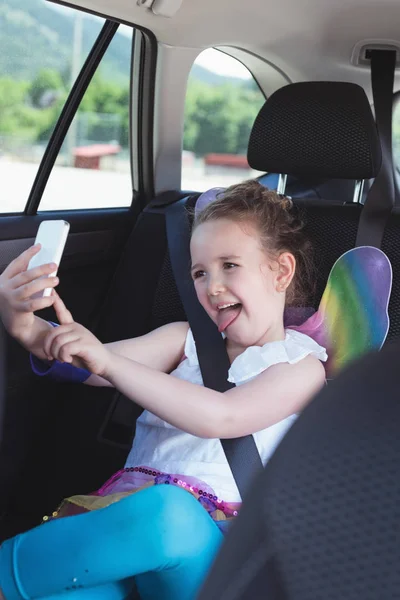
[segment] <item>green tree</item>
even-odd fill
[[[7,77],[0,78],[0,134],[5,135],[14,135],[25,136],[34,138],[36,121],[35,116],[35,111],[25,103],[29,86],[24,82],[19,82]]]
[[[236,152],[242,154],[246,154],[251,130],[256,117],[265,100],[263,96],[258,88],[243,88],[237,96],[236,105],[237,126],[236,137]]]
[[[194,151],[199,157],[211,152],[236,154],[246,152],[250,131],[255,118],[264,100],[259,90],[246,84],[242,86],[233,84],[213,85],[191,80],[188,87],[185,110],[184,133],[184,149]],[[43,142],[48,140],[67,96],[67,91],[59,73],[51,69],[45,69],[40,72],[31,83],[17,81],[9,77],[0,78],[0,134],[24,137],[30,140]],[[117,141],[124,147],[129,146],[129,115],[130,95],[128,83],[119,85],[111,83],[98,72],[93,79],[81,103],[79,114],[84,115],[85,138],[95,141],[111,141],[110,137],[118,137]],[[48,106],[42,104],[43,97],[49,90],[55,92],[54,101]],[[394,141],[400,140],[400,120],[396,119],[394,129]]]
[[[119,122],[119,129],[118,142],[126,148],[129,144],[129,104],[130,94],[128,85],[119,86],[104,80],[100,73],[94,77],[84,97],[80,107],[80,113],[88,113],[85,120],[87,136],[91,139],[99,141],[107,141],[107,127],[105,123],[107,114],[118,118]]]
[[[263,97],[259,90],[246,85],[242,87],[229,84],[214,86],[193,81],[189,83],[186,101],[184,136],[184,149],[194,151],[199,157],[211,152],[236,154],[241,153],[246,153],[251,128],[255,118],[264,101]]]
[[[36,140],[40,142],[47,142],[49,139],[58,119],[66,99],[66,92],[63,95],[58,97],[55,103],[51,107],[44,109],[36,109],[36,119],[37,131]]]
[[[29,92],[32,104],[35,108],[43,108],[43,102],[45,94],[50,92],[54,93],[55,99],[61,95],[59,94],[65,91],[61,73],[53,69],[41,69],[32,82]]]
[[[227,95],[228,90],[222,88],[196,84],[196,87],[193,93],[195,96],[195,105],[190,117],[189,128],[192,128],[192,148],[186,148],[193,150],[196,154],[201,156],[210,152],[217,152],[219,153],[235,151],[235,115],[231,113],[231,109],[229,99]]]

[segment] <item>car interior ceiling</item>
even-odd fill
[[[133,23],[152,32],[160,45],[180,49],[196,48],[201,49],[219,46],[241,48],[261,58],[265,58],[264,71],[268,70],[268,65],[278,66],[286,78],[286,82],[319,80],[338,81],[351,81],[360,85],[366,90],[369,97],[370,84],[368,67],[355,69],[348,63],[356,64],[360,40],[396,40],[399,11],[397,2],[386,2],[384,8],[379,2],[366,1],[362,3],[351,1],[339,0],[333,4],[328,0],[309,0],[307,10],[295,0],[286,0],[282,4],[261,0],[248,0],[245,5],[241,0],[204,0],[201,5],[191,0],[184,0],[172,18],[162,18],[138,3],[125,0],[111,3],[107,0],[69,0],[69,5],[127,23]]]
[[[141,412],[133,403],[125,404],[114,390],[65,385],[34,379],[25,367],[23,385],[19,380],[21,372],[20,364],[28,365],[23,351],[7,339],[10,371],[14,373],[8,380],[6,425],[0,464],[0,541],[39,522],[44,514],[51,513],[63,497],[97,488],[124,463],[134,430],[129,425]],[[104,342],[141,335],[166,323],[186,318],[173,277],[167,246],[164,217],[158,209],[186,196],[184,192],[172,190],[154,197],[137,219],[133,228],[129,222],[125,224],[126,244],[122,237],[116,254],[107,258],[107,285],[95,287],[96,272],[91,281],[91,287],[84,286],[85,268],[74,273],[73,288],[81,287],[83,294],[95,294],[99,299],[95,331]],[[317,306],[330,270],[336,259],[355,244],[362,205],[352,202],[355,181],[358,177],[358,159],[366,149],[343,145],[347,126],[345,116],[334,128],[322,127],[311,109],[302,128],[298,127],[290,143],[296,148],[296,137],[319,135],[334,154],[335,160],[341,155],[349,170],[334,177],[315,161],[302,172],[288,163],[274,170],[262,155],[263,171],[271,172],[260,180],[270,188],[276,187],[277,173],[288,173],[286,193],[292,197],[306,219],[307,231],[314,245],[317,270],[316,294],[308,299],[309,306]],[[400,338],[400,245],[396,243],[400,230],[400,211],[396,206],[386,225],[382,248],[390,258],[393,268],[393,290],[389,309],[391,321],[388,342]],[[280,113],[275,115],[276,135],[287,126],[286,104],[282,103]],[[173,34],[173,24],[157,24],[160,39],[166,43]],[[132,20],[137,13],[144,26],[155,25],[150,15],[144,16],[135,5],[129,14]],[[114,16],[127,21],[128,4],[120,2]],[[22,420],[31,421],[32,434],[26,437],[20,427]],[[97,0],[94,11],[104,14],[104,2]],[[343,114],[359,108],[343,103]],[[77,318],[87,322],[87,315],[81,314],[76,306]],[[265,125],[264,140],[270,139],[271,131]],[[314,107],[314,93],[304,100]],[[192,193],[187,204],[193,204],[198,196]],[[368,183],[377,174],[371,172],[366,178]],[[27,501],[26,489],[35,490]],[[364,190],[364,200],[370,188],[367,184]],[[49,312],[44,312],[44,318],[54,316]],[[34,398],[35,406],[29,403],[29,397]],[[21,408],[28,411],[21,417]],[[372,155],[374,150],[369,146],[368,151]],[[360,79],[365,82],[365,72]],[[285,101],[293,101],[293,95]]]

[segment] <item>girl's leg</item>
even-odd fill
[[[187,492],[173,486],[163,485],[149,488],[124,499],[104,509],[77,516],[55,520],[5,542],[0,548],[0,586],[7,600],[27,600],[49,596],[75,589],[85,589],[124,580],[136,575],[153,573],[137,578],[143,600],[153,599],[162,600],[193,600],[223,539],[221,532],[198,501]]]
[[[80,590],[79,590],[48,596],[40,600],[131,600],[133,592],[135,588],[133,578],[119,582]]]
[[[82,590],[78,590],[44,597],[40,600],[131,600],[133,596],[133,592],[137,589],[134,583],[134,578],[123,580],[123,581],[96,587],[89,588]],[[5,599],[0,589],[0,600],[5,600]]]

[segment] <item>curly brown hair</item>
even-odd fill
[[[303,232],[304,224],[298,212],[291,199],[267,188],[254,179],[230,187],[218,194],[216,200],[207,205],[196,217],[194,222],[193,231],[201,224],[223,218],[229,219],[242,224],[250,223],[258,229],[262,245],[273,261],[283,252],[291,252],[296,259],[296,271],[286,296],[286,304],[292,306],[302,306],[312,296],[314,289],[314,269],[312,257],[312,245]]]

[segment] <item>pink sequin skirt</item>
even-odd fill
[[[195,497],[221,530],[224,534],[233,519],[237,516],[241,503],[229,503],[217,497],[212,488],[205,483],[193,477],[188,476],[164,473],[147,466],[125,468],[119,471],[114,475],[97,491],[87,495],[78,495],[70,497],[64,500],[58,510],[53,513],[51,517],[44,517],[45,521],[56,518],[75,515],[105,507],[139,491],[155,485],[173,485],[182,488]]]

